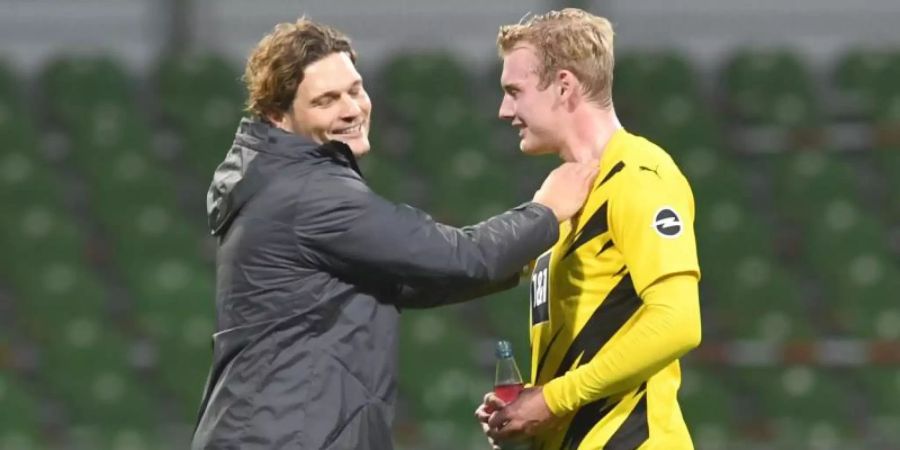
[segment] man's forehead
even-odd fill
[[[501,79],[519,80],[526,78],[532,74],[536,74],[538,62],[533,46],[529,44],[519,44],[505,54],[502,74]]]
[[[346,53],[336,53],[327,56],[307,66],[304,70],[304,77],[300,84],[300,88],[314,94],[324,92],[331,90],[344,88],[360,80],[361,76],[356,69],[352,61]]]

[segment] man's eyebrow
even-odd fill
[[[323,93],[315,97],[310,101],[315,102],[327,98],[335,98],[340,97],[340,93],[338,91],[332,90]]]
[[[323,93],[313,98],[311,101],[315,102],[328,97],[335,98],[340,97],[340,91],[336,90],[331,90]],[[357,87],[362,86],[363,81],[361,78],[356,80],[351,84],[349,88],[352,89]]]

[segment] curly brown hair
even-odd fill
[[[305,67],[333,53],[346,52],[355,64],[356,56],[348,36],[331,27],[302,17],[293,23],[280,23],[258,43],[249,56],[243,77],[248,93],[246,111],[260,117],[282,114],[290,109],[298,86],[303,80]]]
[[[576,8],[567,8],[560,11],[554,11],[524,19],[518,24],[501,26],[498,34],[497,45],[501,58],[518,44],[524,42],[534,46],[541,64],[538,70],[540,78],[539,88],[543,89],[549,86],[558,70],[570,70],[582,84],[586,95],[603,107],[610,107],[612,103],[611,93],[613,80],[614,58],[613,42],[614,34],[611,23],[605,18],[597,16]]]

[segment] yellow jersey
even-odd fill
[[[617,340],[634,325],[644,307],[641,295],[646,288],[667,275],[687,273],[700,278],[693,227],[694,203],[689,184],[669,155],[648,140],[619,129],[610,139],[601,157],[599,174],[583,210],[576,218],[561,224],[560,237],[555,246],[535,261],[531,279],[531,380],[534,385],[543,385],[587,363],[599,353],[615,351]],[[677,392],[680,382],[680,367],[677,360],[622,391],[581,406],[566,414],[562,426],[538,435],[533,442],[534,450],[593,449],[692,449],[692,443],[677,401]],[[552,411],[555,400],[549,386],[544,386],[545,397]]]

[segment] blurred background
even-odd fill
[[[338,27],[353,37],[374,106],[373,152],[360,163],[372,186],[386,197],[426,209],[441,221],[464,226],[528,199],[557,159],[520,156],[514,131],[495,117],[500,97],[495,40],[498,25],[516,22],[526,13],[572,5],[611,18],[617,30],[614,99],[624,126],[657,142],[670,152],[692,183],[697,203],[696,223],[702,272],[704,344],[683,360],[682,406],[698,449],[900,449],[900,27],[900,4],[894,0],[623,1],[441,0],[318,1],[152,0],[0,0],[0,389],[0,449],[186,449],[210,360],[215,246],[205,227],[205,193],[213,170],[230,146],[245,96],[239,79],[247,52],[274,24],[305,15]],[[405,312],[402,320],[401,395],[395,434],[400,449],[487,449],[471,413],[493,381],[493,342],[510,338],[522,371],[528,374],[527,291],[524,286],[503,295],[443,310]]]

